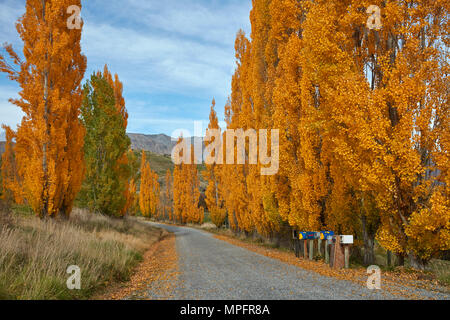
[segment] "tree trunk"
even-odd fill
[[[374,246],[375,234],[371,232],[368,231],[367,224],[367,219],[365,215],[361,217],[363,233],[364,249],[363,263],[367,266],[373,265],[375,262]]]
[[[392,252],[388,250],[387,253],[387,266],[390,267],[392,266]]]
[[[405,258],[403,254],[396,254],[397,260],[397,265],[400,266],[404,266]]]
[[[281,244],[281,238],[279,233],[277,232],[274,233],[274,239],[273,237],[275,247],[278,248],[280,248]]]
[[[425,270],[426,262],[426,261],[420,258],[413,253],[408,253],[409,262],[411,267],[418,270]]]
[[[61,208],[59,212],[59,217],[60,215],[61,219],[65,220],[69,220],[70,215],[67,211],[66,208]]]

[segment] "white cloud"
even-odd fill
[[[15,24],[18,19],[25,11],[25,6],[20,1],[14,0],[2,0],[2,3],[0,3],[0,45],[4,42],[11,42],[16,44],[20,41],[17,36],[17,32],[15,28]]]
[[[21,120],[24,114],[22,112],[18,107],[12,104],[8,100],[11,98],[18,98],[18,89],[14,87],[10,86],[0,86],[0,124],[4,124],[9,126],[15,130],[17,125]]]
[[[113,71],[117,72],[130,89],[134,91],[144,90],[146,92],[163,91],[181,93],[192,92],[192,90],[206,90],[212,95],[218,95],[225,96],[229,90],[230,72],[234,63],[232,54],[215,45],[211,45],[186,39],[172,38],[150,33],[140,33],[134,30],[108,25],[98,25],[86,22],[83,37],[83,46],[85,53],[89,58],[90,67],[100,68],[104,63],[108,63]]]
[[[88,57],[88,70],[85,77],[107,64],[112,72],[117,73],[124,84],[124,94],[130,115],[129,122],[129,130],[170,130],[181,121],[198,117],[207,117],[209,110],[209,101],[215,96],[217,103],[217,111],[220,116],[227,97],[230,92],[231,76],[235,67],[234,56],[234,38],[239,28],[249,31],[250,27],[248,15],[251,7],[251,0],[114,0],[83,1],[82,15],[84,22],[82,45],[83,53]],[[12,42],[16,51],[21,51],[21,43],[14,26],[15,21],[25,10],[25,0],[0,0],[0,42]],[[1,85],[10,86],[4,75],[0,75],[0,121],[13,125],[19,121],[22,115],[18,109],[6,101],[19,90]],[[158,96],[157,102],[145,98]],[[167,101],[161,102],[162,97],[167,97]]]
[[[234,1],[189,1],[169,0],[156,2],[141,0],[131,0],[127,9],[127,14],[133,17],[133,21],[138,21],[145,25],[169,32],[197,38],[206,41],[221,44],[227,46],[234,44],[234,37],[238,28],[249,29],[248,17],[251,5],[251,1],[244,1],[240,0]]]

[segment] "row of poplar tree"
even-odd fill
[[[66,9],[71,5],[81,6],[81,1],[51,0],[27,0],[25,13],[17,22],[17,30],[24,44],[24,61],[8,44],[4,48],[8,56],[0,55],[0,70],[20,86],[20,98],[9,100],[22,110],[25,115],[15,131],[4,125],[7,141],[1,164],[0,194],[3,201],[28,205],[40,217],[69,217],[75,203],[92,211],[118,217],[139,212],[146,217],[163,217],[176,220],[182,223],[203,221],[203,213],[196,209],[200,192],[197,171],[188,167],[176,168],[172,177],[172,172],[168,169],[165,179],[165,190],[161,193],[158,175],[151,169],[144,151],[140,157],[130,149],[130,140],[126,134],[128,115],[122,93],[124,88],[117,74],[113,76],[105,65],[103,72],[97,71],[82,85],[87,63],[80,46],[82,29],[68,29]],[[190,217],[195,210],[197,215],[194,220]],[[171,208],[175,199],[175,211]],[[172,178],[177,191],[173,190]]]
[[[6,56],[0,55],[0,70],[20,86],[19,98],[9,100],[23,111],[24,116],[16,131],[4,125],[7,140],[5,151],[2,156],[0,194],[4,202],[13,202],[30,206],[39,217],[69,217],[75,203],[92,211],[119,217],[136,211],[136,180],[140,174],[138,156],[130,150],[130,140],[126,134],[128,115],[122,93],[123,86],[117,75],[113,76],[105,65],[103,72],[96,72],[83,84],[87,61],[81,50],[80,44],[82,29],[68,29],[66,9],[73,4],[81,7],[81,0],[27,0],[25,14],[18,20],[17,30],[23,42],[23,61],[10,45],[5,46]]]
[[[250,16],[252,31],[249,39],[242,31],[238,32],[235,44],[237,67],[232,79],[232,94],[225,108],[225,120],[229,129],[280,129],[280,170],[275,176],[260,176],[261,165],[207,165],[204,175],[207,181],[206,203],[212,219],[218,226],[226,222],[232,230],[272,237],[284,232],[286,226],[303,231],[331,230],[341,234],[354,234],[363,247],[365,264],[373,263],[375,238],[386,249],[394,252],[400,257],[409,257],[412,266],[420,268],[432,257],[450,248],[449,154],[450,134],[448,98],[449,44],[448,1],[424,0],[405,1],[305,0],[254,0]],[[5,47],[17,70],[0,55],[0,69],[21,86],[20,98],[12,101],[26,114],[16,132],[6,128],[8,143],[3,159],[2,172],[3,185],[16,201],[26,201],[39,216],[69,215],[77,195],[89,207],[109,214],[123,215],[139,202],[140,211],[147,216],[159,215],[181,223],[203,222],[203,211],[198,205],[199,194],[197,165],[180,164],[175,167],[172,177],[168,171],[162,206],[158,179],[143,158],[140,171],[125,134],[127,118],[118,77],[113,78],[107,70],[94,74],[82,88],[86,62],[80,47],[81,30],[67,30],[65,9],[70,5],[81,5],[79,0],[28,1],[25,14],[18,22],[18,31],[24,43],[24,62],[9,46]],[[381,7],[381,30],[371,30],[366,27],[368,5]],[[209,129],[218,128],[217,117],[212,106]],[[140,199],[136,198],[136,174],[139,170],[141,175]]]
[[[450,143],[449,108],[449,2],[430,0],[401,1],[307,0],[252,0],[251,38],[239,30],[235,43],[237,67],[232,80],[232,94],[225,108],[225,119],[228,129],[280,129],[280,171],[275,176],[260,176],[261,165],[207,165],[207,178],[206,202],[214,222],[219,226],[226,221],[233,230],[273,237],[284,231],[286,225],[301,231],[332,230],[339,234],[354,234],[364,250],[364,263],[374,263],[374,244],[376,239],[385,249],[396,253],[401,260],[407,256],[413,267],[422,268],[429,259],[450,248],[450,157],[448,152]],[[380,6],[382,29],[376,30],[367,27],[369,5]],[[209,128],[219,128],[216,115],[212,107]]]

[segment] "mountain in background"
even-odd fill
[[[131,141],[131,148],[136,151],[143,150],[152,152],[157,154],[166,155],[170,155],[172,150],[176,143],[176,141],[172,142],[170,137],[164,134],[149,135],[141,134],[127,133]]]
[[[143,150],[152,152],[157,154],[164,155],[171,155],[173,147],[176,145],[177,141],[172,141],[171,137],[164,134],[149,135],[141,134],[127,133],[131,141],[131,149],[136,151]],[[194,141],[200,141],[203,151],[204,145],[202,137],[191,137],[191,143],[194,143]],[[201,154],[195,155],[200,159]]]
[[[156,154],[163,155],[171,155],[172,149],[176,145],[176,141],[172,141],[171,137],[164,134],[147,135],[143,134],[127,133],[131,141],[131,148],[136,151],[145,150]],[[4,153],[5,141],[5,137],[3,131],[0,135],[0,154]],[[190,138],[192,143],[194,140],[198,141],[202,139],[201,137]],[[204,145],[202,142],[202,148]]]

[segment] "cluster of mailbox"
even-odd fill
[[[316,240],[314,239],[328,240],[329,243],[336,242],[336,240],[339,236],[340,243],[343,244],[353,244],[353,235],[335,235],[333,231],[308,232],[294,231],[293,235],[294,239],[305,240]]]

